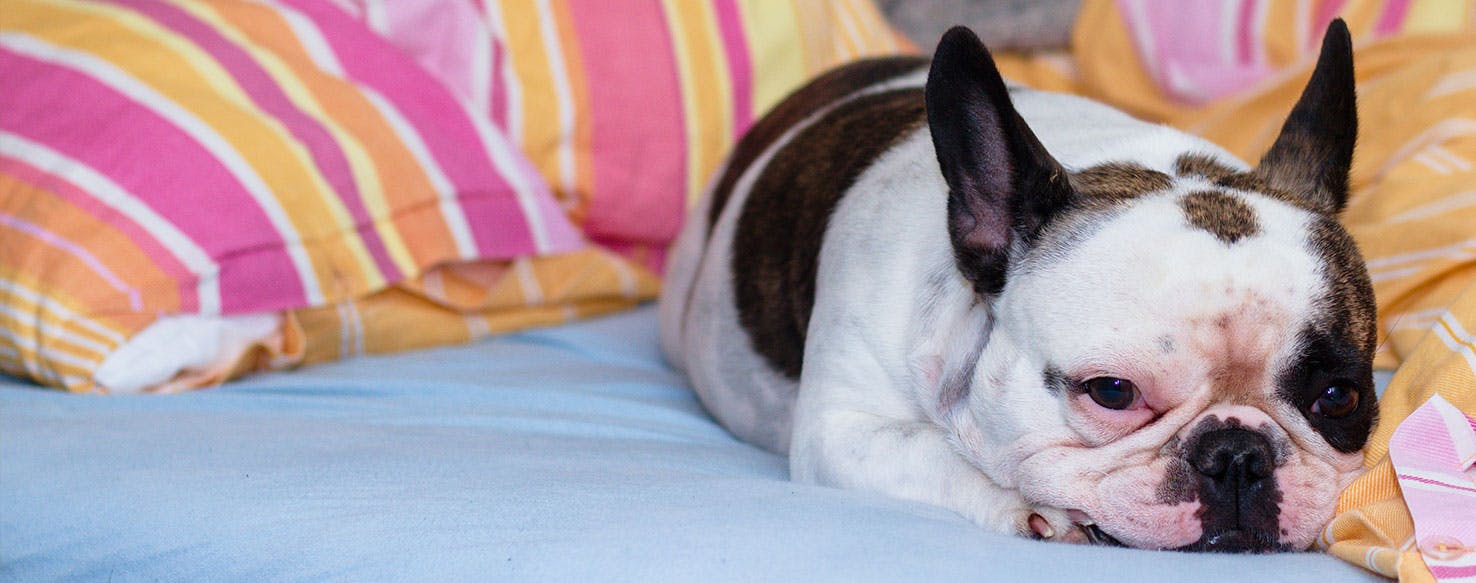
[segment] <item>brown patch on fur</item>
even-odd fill
[[[1184,196],[1179,202],[1188,222],[1193,226],[1208,232],[1226,244],[1233,244],[1246,237],[1256,235],[1261,230],[1255,210],[1242,199],[1234,195],[1216,191],[1197,191]]]
[[[1343,227],[1332,218],[1322,218],[1312,225],[1309,240],[1322,261],[1329,290],[1322,300],[1332,309],[1325,311],[1331,320],[1328,324],[1329,331],[1345,338],[1371,359],[1377,343],[1376,306],[1371,284],[1364,261],[1355,242]]]
[[[1070,185],[1090,202],[1114,202],[1130,200],[1146,194],[1171,188],[1173,182],[1171,177],[1164,173],[1130,162],[1112,162],[1091,167],[1070,175]]]
[[[1175,174],[1182,177],[1198,176],[1206,179],[1216,186],[1259,194],[1313,212],[1328,213],[1329,209],[1311,202],[1308,197],[1274,186],[1267,178],[1257,171],[1240,171],[1224,164],[1208,155],[1199,153],[1187,153],[1177,158],[1175,164]]]
[[[928,58],[919,56],[896,56],[861,60],[832,70],[797,90],[782,101],[748,130],[733,151],[713,191],[708,220],[709,227],[717,222],[736,183],[758,157],[782,137],[784,133],[816,112],[848,95],[890,79],[921,70],[928,65]]]
[[[1209,155],[1200,153],[1187,153],[1178,157],[1175,162],[1175,173],[1179,176],[1200,176],[1215,181],[1241,172],[1224,164]]]
[[[739,217],[732,252],[732,271],[739,317],[753,348],[776,369],[792,379],[799,377],[810,315],[814,301],[818,256],[831,212],[858,177],[876,158],[926,123],[924,93],[921,88],[888,91],[858,98],[836,108],[816,123],[799,132],[770,162],[755,182]]]

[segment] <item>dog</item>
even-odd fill
[[[945,33],[933,56],[868,59],[829,72],[788,97],[746,133],[677,239],[659,309],[663,349],[718,421],[739,438],[789,456],[792,480],[874,492],[945,507],[988,529],[1042,539],[1182,550],[1261,552],[1307,549],[1333,514],[1335,497],[1358,473],[1377,408],[1371,363],[1377,337],[1370,279],[1355,243],[1335,219],[1348,200],[1348,176],[1357,130],[1351,40],[1344,22],[1329,25],[1312,77],[1265,157],[1253,168],[1205,140],[1146,122],[1087,99],[1006,84],[982,42],[965,27]]]

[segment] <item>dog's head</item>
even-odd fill
[[[1075,511],[1098,532],[1135,547],[1246,551],[1307,548],[1330,517],[1338,491],[1357,473],[1376,410],[1371,364],[1376,336],[1371,286],[1360,254],[1335,217],[1346,202],[1356,123],[1351,41],[1341,20],[1330,25],[1312,78],[1268,153],[1255,168],[1208,151],[1158,152],[1158,168],[1127,160],[1068,170],[1055,160],[1018,114],[987,50],[967,28],[945,34],[935,55],[926,90],[929,128],[949,191],[948,216],[955,263],[981,300],[994,306],[989,342],[973,371],[974,389],[947,413],[962,451],[995,479],[1015,487],[1032,503]]]

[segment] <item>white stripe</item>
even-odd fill
[[[382,35],[387,35],[389,29],[388,22],[388,18],[380,0],[363,0],[363,8],[365,20],[371,29]]]
[[[347,304],[350,302],[340,302],[335,306],[340,322],[340,338],[339,355],[341,359],[351,355],[350,348],[352,344],[353,328],[351,319],[347,313]]]
[[[1445,175],[1452,173],[1450,168],[1432,156],[1426,150],[1414,155],[1411,159],[1424,165],[1438,174]]]
[[[1417,329],[1426,330],[1437,320],[1448,311],[1444,307],[1416,312],[1406,312],[1393,315],[1393,324],[1389,327],[1390,331],[1406,329]]]
[[[1249,0],[1224,0],[1219,3],[1221,13],[1219,17],[1220,28],[1218,41],[1221,63],[1227,65],[1238,65],[1237,34],[1239,30],[1239,14],[1243,3]]]
[[[22,136],[0,130],[0,156],[14,158],[70,182],[105,206],[126,218],[147,233],[199,279],[196,291],[201,311],[219,312],[221,303],[219,287],[219,267],[209,255],[171,222],[159,215],[150,207],[120,185],[85,164]]]
[[[92,370],[98,363],[82,359],[72,354],[41,346],[33,338],[8,328],[0,328],[0,338],[8,339],[11,343],[21,348],[37,353],[43,359],[72,365],[85,370]]]
[[[559,130],[556,152],[559,168],[559,194],[570,199],[564,203],[571,206],[577,199],[575,191],[575,169],[573,148],[574,122],[574,108],[568,73],[558,34],[556,17],[548,0],[537,0],[536,5],[538,13],[540,31],[547,56],[554,91]]]
[[[143,311],[141,292],[135,287],[126,282],[93,253],[81,245],[42,226],[5,213],[0,211],[0,225],[9,227],[31,238],[37,239],[49,247],[73,257],[84,264],[105,281],[109,286],[128,297],[130,308],[134,311]]]
[[[1458,462],[1457,469],[1460,473],[1453,476],[1455,483],[1470,486],[1476,486],[1476,481],[1465,475],[1465,470],[1476,458],[1476,436],[1465,414],[1459,410],[1447,400],[1437,394],[1429,401],[1441,418],[1451,440]]]
[[[483,5],[488,24],[503,50],[502,55],[502,82],[507,98],[507,132],[514,143],[521,144],[523,140],[521,86],[512,65],[512,45],[507,34],[499,0],[484,0]]]
[[[1476,89],[1476,68],[1450,73],[1438,81],[1428,89],[1424,96],[1424,100],[1430,100],[1466,90]]]
[[[1130,27],[1133,31],[1133,36],[1143,62],[1153,76],[1161,81],[1165,80],[1163,74],[1158,68],[1158,57],[1154,39],[1151,32],[1153,22],[1149,17],[1144,0],[1125,0],[1127,16],[1133,21],[1146,24],[1138,27]]]
[[[1405,211],[1388,219],[1387,222],[1393,224],[1428,218],[1456,210],[1476,205],[1476,189],[1440,198],[1420,206]]]
[[[428,148],[425,142],[413,125],[408,122],[396,108],[377,92],[367,87],[362,87],[365,96],[382,115],[423,169],[437,196],[440,209],[460,255],[464,259],[478,258],[478,253],[469,222],[457,197],[458,192]]]
[[[330,2],[338,8],[356,19],[362,18],[362,10],[354,0],[330,0]]]
[[[292,261],[310,305],[320,304],[323,298],[313,267],[285,210],[262,179],[237,151],[213,128],[175,103],[106,61],[86,53],[57,47],[33,38],[14,33],[0,33],[0,45],[58,66],[63,66],[94,78],[158,114],[189,135],[227,169],[250,194],[278,232]],[[203,298],[200,313],[208,315],[219,313],[219,304],[207,310]]]
[[[8,304],[0,303],[0,315],[7,316],[18,323],[36,328],[39,333],[45,336],[50,336],[96,353],[100,356],[105,356],[113,349],[109,346],[66,330],[39,318],[36,314],[21,311]]]
[[[850,9],[836,5],[832,5],[831,9],[834,17],[842,24],[842,30],[850,42],[853,52],[848,58],[858,56],[864,52],[866,48],[861,34]]]
[[[545,299],[536,277],[531,268],[530,262],[524,258],[518,258],[513,261],[513,269],[524,295],[525,302],[529,305],[542,305]]]
[[[1452,245],[1384,257],[1368,261],[1367,265],[1369,269],[1380,269],[1397,265],[1451,255],[1457,255],[1464,250],[1476,248],[1476,239],[1469,239]]]
[[[447,299],[444,288],[443,270],[438,268],[430,270],[421,277],[421,284],[425,292],[434,298],[441,300]]]
[[[1311,27],[1311,0],[1297,0],[1294,22],[1294,31],[1296,44],[1293,51],[1304,51],[1310,48],[1308,37],[1308,33]]]
[[[1451,328],[1460,340],[1470,342],[1473,340],[1472,335],[1466,331],[1460,321],[1455,317],[1453,313],[1448,312],[1440,318]]]
[[[314,24],[306,17],[298,11],[273,0],[270,5],[283,16],[312,61],[321,69],[339,78],[347,78],[340,61],[328,42]]]
[[[37,293],[17,282],[0,277],[0,291],[23,299],[37,306],[38,311],[48,311],[54,313],[59,320],[75,323],[117,344],[121,344],[126,339],[121,334],[100,325],[88,317],[84,317],[57,303],[50,298]]]
[[[365,346],[366,335],[363,320],[355,302],[350,301],[344,303],[353,322],[353,332],[355,355],[361,355],[366,353]]]
[[[512,188],[524,217],[537,252],[541,254],[547,252],[550,244],[542,212],[537,203],[533,185],[515,161],[514,154],[509,148],[509,143],[501,131],[491,124],[489,119],[470,110],[469,104],[461,100],[457,100],[463,111],[464,115],[476,132],[487,150],[489,159],[497,171]]]
[[[1420,151],[1432,144],[1437,144],[1453,138],[1469,134],[1476,134],[1476,120],[1454,117],[1438,122],[1410,140],[1385,161],[1378,171],[1378,175],[1383,175],[1416,152]]]
[[[1473,373],[1476,373],[1476,355],[1470,346],[1462,344],[1447,331],[1445,327],[1441,326],[1435,326],[1432,329],[1436,336],[1451,350],[1464,358]],[[1454,319],[1452,318],[1442,318],[1442,320],[1448,324]]]
[[[481,114],[491,117],[492,113],[491,100],[493,39],[486,26],[476,26],[472,28],[475,35],[471,67],[471,97],[473,104]]]
[[[0,345],[0,360],[9,360],[12,364],[12,370],[18,369],[33,378],[39,377],[48,379],[65,387],[88,384],[83,377],[62,374],[57,371],[49,369],[42,371],[28,365],[16,350],[7,346]]]
[[[468,330],[469,337],[474,340],[484,338],[491,335],[491,329],[481,315],[476,313],[469,313],[462,316],[465,322]]]
[[[1395,280],[1413,275],[1418,274],[1428,267],[1425,263],[1413,266],[1397,269],[1390,270],[1370,275],[1371,282],[1376,283]],[[1451,259],[1457,261],[1476,257],[1476,253],[1466,253],[1452,256]]]
[[[1269,11],[1271,2],[1264,0],[1250,0],[1256,2],[1252,18],[1253,35],[1251,41],[1252,57],[1254,64],[1263,65],[1267,63],[1264,38],[1267,21],[1267,12]]]
[[[1476,492],[1472,492],[1448,487],[1437,484],[1431,484],[1414,480],[1400,479],[1399,483],[1401,490],[1417,490],[1424,491],[1446,495],[1461,496],[1459,497],[1476,499]],[[1408,471],[1398,471],[1402,474],[1408,474]],[[1447,478],[1444,482],[1450,482]]]
[[[636,277],[624,260],[617,258],[611,258],[608,262],[612,267],[615,272],[619,282],[622,297],[629,298],[634,298],[637,293]]]
[[[438,197],[440,209],[462,259],[475,259],[478,254],[468,221],[456,198],[457,191],[429,150],[420,134],[404,117],[401,112],[378,92],[367,86],[359,86],[360,90],[386,121],[424,170]],[[317,66],[340,78],[348,77],[331,46],[313,22],[295,9],[272,2],[286,17],[295,34]]]
[[[1463,158],[1439,144],[1435,144],[1426,149],[1426,153],[1434,158],[1439,160],[1458,171],[1470,171],[1472,167],[1470,163]]]

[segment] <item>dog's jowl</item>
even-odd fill
[[[661,307],[663,348],[718,420],[743,439],[789,456],[793,480],[876,492],[946,507],[989,529],[1058,540],[1115,543],[1137,547],[1223,551],[1307,549],[1332,513],[1336,495],[1357,473],[1376,409],[1371,370],[1375,338],[1372,293],[1362,258],[1336,219],[1348,196],[1348,174],[1357,128],[1350,38],[1341,20],[1328,28],[1314,73],[1267,155],[1252,167],[1199,138],[1140,121],[1090,100],[1007,85],[981,42],[963,27],[946,33],[931,60],[909,57],[868,60],[831,72],[790,96],[746,134],[677,242]]]

